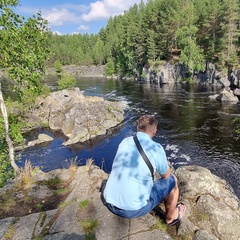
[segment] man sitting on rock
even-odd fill
[[[166,212],[166,224],[171,225],[175,225],[184,215],[186,208],[182,202],[178,203],[179,191],[176,177],[171,173],[164,149],[160,144],[153,141],[152,139],[155,135],[157,131],[157,127],[158,123],[155,117],[151,115],[143,115],[138,122],[136,135],[142,148],[150,162],[155,174],[156,170],[161,176],[158,180],[154,181],[150,169],[144,160],[138,149],[133,137],[127,137],[120,143],[112,166],[112,170],[106,184],[103,194],[107,208],[113,213],[119,216],[127,218],[134,218],[142,216],[154,209],[160,202],[164,201]]]

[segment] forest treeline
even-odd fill
[[[51,56],[49,62],[50,66],[57,60],[64,65],[72,64],[83,65],[89,65],[93,64],[98,65],[105,64],[107,74],[130,74],[135,69],[141,74],[142,69],[146,64],[157,65],[163,61],[177,60],[186,65],[191,72],[197,71],[205,69],[206,63],[211,62],[215,64],[220,70],[239,66],[239,21],[240,17],[239,4],[239,0],[167,0],[150,0],[145,4],[143,2],[134,5],[122,15],[118,15],[110,18],[105,28],[101,29],[98,34],[84,34],[62,35],[50,34],[50,42]]]

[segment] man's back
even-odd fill
[[[112,171],[108,180],[104,193],[104,197],[108,203],[110,203],[119,208],[129,210],[135,210],[140,208],[146,205],[152,188],[153,184],[151,173],[145,162],[141,156],[138,150],[132,137],[128,137],[121,142],[118,149],[117,153],[113,162]],[[137,136],[142,147],[152,164],[154,169],[160,170],[164,174],[168,167],[166,163],[166,158],[165,153],[163,149],[160,144],[154,142],[147,134],[138,131]]]
[[[117,153],[113,162],[112,171],[106,185],[103,196],[105,206],[113,213],[119,216],[127,218],[134,218],[142,216],[148,213],[156,207],[160,202],[164,201],[166,212],[166,223],[169,225],[174,225],[178,223],[185,213],[186,208],[184,204],[182,203],[177,204],[179,193],[177,178],[171,173],[166,156],[165,152],[162,146],[152,140],[157,131],[158,121],[153,115],[144,115],[139,118],[137,126],[137,137],[154,170],[159,172],[161,178],[153,181],[151,171],[147,164],[138,150],[138,148],[135,144],[133,137],[125,138],[120,144]]]

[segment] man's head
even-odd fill
[[[148,134],[151,138],[156,134],[157,130],[158,121],[157,120],[153,115],[144,115],[140,117],[138,121],[137,130],[139,132],[143,132]]]

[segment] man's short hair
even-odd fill
[[[140,117],[138,121],[137,130],[140,131],[147,132],[149,128],[156,127],[158,124],[158,122],[156,118],[152,115],[144,115]]]

